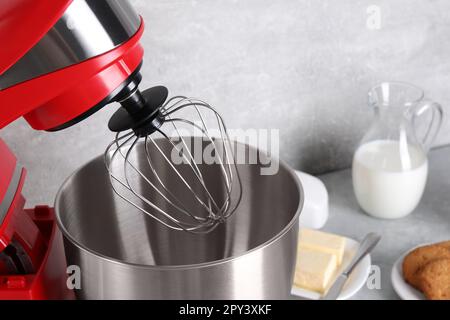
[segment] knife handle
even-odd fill
[[[375,233],[370,233],[365,236],[365,237],[361,243],[355,255],[352,259],[350,263],[346,268],[343,273],[343,275],[348,276],[349,276],[355,267],[377,244],[380,241],[381,237],[379,234]]]

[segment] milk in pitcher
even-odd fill
[[[428,168],[428,163],[426,155],[418,148],[409,144],[391,140],[376,140],[364,144],[359,147],[355,153],[353,161],[353,179],[354,191],[358,201],[363,210],[369,214],[379,218],[391,219],[400,218],[409,214],[416,208],[422,196],[426,184]]]

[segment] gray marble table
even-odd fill
[[[450,240],[450,146],[431,151],[429,155],[429,173],[427,185],[422,201],[412,214],[404,218],[396,220],[382,220],[370,217],[362,212],[357,203],[353,191],[350,170],[339,171],[323,175],[319,177],[325,184],[328,190],[330,198],[330,215],[324,230],[341,234],[356,239],[360,239],[367,233],[373,231],[380,233],[383,238],[372,254],[372,264],[379,266],[381,277],[381,289],[370,289],[365,285],[352,299],[399,299],[392,287],[390,279],[392,266],[399,256],[411,248],[423,243],[435,242],[443,240]]]

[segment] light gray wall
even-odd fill
[[[317,173],[349,166],[355,145],[361,137],[370,119],[370,110],[365,106],[367,89],[380,80],[402,80],[414,83],[424,88],[429,96],[450,107],[450,0],[278,0],[131,0],[147,23],[142,42],[146,51],[143,69],[144,87],[159,84],[167,85],[173,94],[184,94],[202,98],[214,104],[222,113],[230,128],[278,128],[281,136],[281,157],[297,168]],[[45,202],[51,203],[60,184],[72,171],[91,158],[101,153],[112,137],[105,125],[114,107],[108,107],[77,126],[58,133],[34,132],[22,119],[1,130],[0,135],[11,147],[29,171],[26,193],[29,203]],[[367,15],[366,10],[369,5],[378,5],[381,9],[381,30],[369,30],[366,26]],[[440,136],[438,144],[450,143],[450,125],[446,123],[445,129]]]

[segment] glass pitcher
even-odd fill
[[[426,183],[428,171],[427,153],[440,129],[443,118],[443,109],[438,103],[425,100],[423,91],[419,88],[406,83],[392,82],[385,82],[371,89],[368,94],[369,106],[375,110],[375,119],[360,143],[354,155],[352,169],[353,186],[358,203],[366,213],[379,218],[392,219],[404,217],[413,211],[421,199]],[[425,128],[419,138],[418,129]]]

